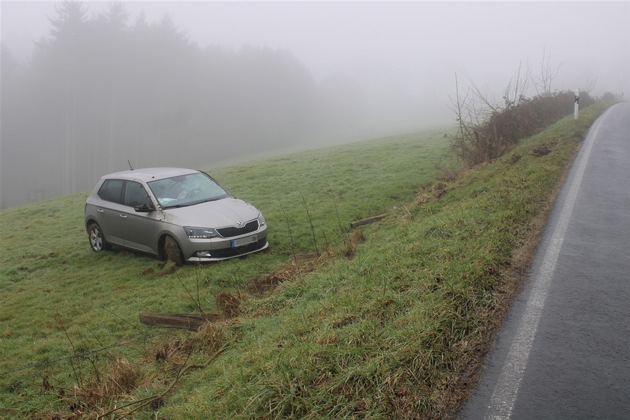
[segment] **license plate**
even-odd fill
[[[231,241],[231,247],[234,248],[246,245],[257,242],[258,241],[257,236],[258,235],[252,235],[252,236],[236,239]]]

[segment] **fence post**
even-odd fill
[[[579,89],[576,89],[575,92],[574,111],[574,120],[576,120],[578,119],[579,111]]]

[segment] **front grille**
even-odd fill
[[[242,227],[232,227],[220,228],[216,230],[222,237],[227,238],[233,237],[250,233],[258,230],[258,220],[252,220]]]

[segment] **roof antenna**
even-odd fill
[[[127,160],[128,164],[129,164],[130,170],[132,170],[133,172],[134,169],[131,164],[129,160]]]

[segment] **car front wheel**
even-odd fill
[[[98,252],[109,249],[110,247],[106,241],[101,228],[97,223],[90,223],[88,227],[88,234],[90,245],[93,251]]]
[[[184,260],[183,254],[180,247],[178,243],[174,238],[170,236],[166,236],[164,240],[164,254],[167,259],[175,263],[175,265],[180,266],[183,264]]]

